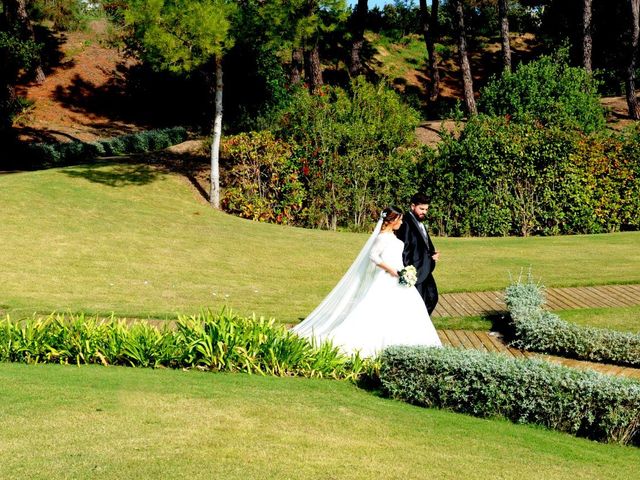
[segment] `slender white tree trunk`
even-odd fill
[[[217,209],[220,208],[219,161],[219,155],[222,124],[222,115],[223,79],[222,60],[220,56],[216,56],[215,60],[216,76],[215,103],[215,116],[213,132],[213,138],[211,148],[211,179],[210,202],[211,206]]]

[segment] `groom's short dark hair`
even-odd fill
[[[411,200],[411,204],[416,205],[420,205],[424,204],[428,205],[429,204],[429,200],[426,195],[425,195],[421,193],[417,193],[412,196]]]

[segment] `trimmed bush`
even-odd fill
[[[515,347],[552,354],[586,360],[638,367],[640,363],[640,335],[629,332],[622,332],[592,327],[584,327],[564,321],[559,316],[544,309],[545,299],[542,287],[536,284],[530,279],[526,282],[516,282],[507,287],[505,294],[505,300],[510,313],[514,329],[514,339],[512,343]]]
[[[431,199],[430,220],[432,229],[439,234],[488,236],[541,234],[546,235],[613,232],[623,229],[639,229],[640,223],[640,130],[636,127],[620,133],[602,133],[589,136],[576,130],[564,129],[557,126],[545,127],[535,122],[513,122],[506,118],[477,115],[470,119],[459,137],[445,134],[437,150],[425,150],[420,166],[421,188]]]
[[[297,165],[299,176],[307,192],[300,221],[301,226],[334,229],[344,227],[361,230],[370,228],[371,217],[377,217],[384,205],[406,205],[416,189],[417,179],[416,158],[419,150],[415,146],[415,129],[419,122],[418,112],[403,104],[399,95],[383,84],[374,85],[359,77],[351,82],[348,90],[338,87],[325,87],[315,96],[302,89],[293,96],[290,106],[284,111],[279,125],[275,130],[276,138],[282,139],[293,147],[292,161]]]
[[[600,441],[640,445],[640,383],[626,379],[551,364],[542,360],[516,359],[499,354],[449,348],[405,347],[391,347],[382,353],[380,377],[384,391],[390,396],[420,406],[444,408],[480,417],[502,417],[517,423],[530,423]]]
[[[532,119],[546,126],[557,126],[561,128],[578,129],[588,134],[603,129],[605,125],[605,114],[598,95],[598,83],[582,68],[569,66],[568,49],[564,48],[551,55],[544,55],[535,61],[519,65],[515,72],[505,71],[498,77],[492,77],[486,86],[482,89],[478,106],[480,111],[492,116],[509,116],[513,121],[529,123]]]
[[[223,209],[229,213],[248,219],[283,224],[300,223],[301,212],[306,194],[297,164],[292,159],[292,146],[281,140],[276,140],[269,131],[244,133],[223,139],[221,150],[223,165],[221,182],[224,186],[222,202]]]
[[[90,143],[82,142],[72,142],[52,144],[39,143],[26,145],[22,154],[22,167],[26,164],[33,168],[45,168],[68,165],[91,161],[100,156],[115,156],[136,153],[144,153],[163,149],[186,140],[188,132],[182,126],[164,129],[152,130],[111,138]]]
[[[316,347],[272,320],[246,318],[224,310],[217,315],[207,310],[197,315],[179,317],[174,328],[154,326],[144,321],[130,324],[114,318],[105,321],[82,315],[53,314],[43,319],[33,318],[17,322],[7,317],[0,321],[0,361],[32,363],[97,364],[143,367],[196,368],[215,371],[240,372],[285,376],[292,375],[311,377],[356,378],[366,365],[359,357],[346,357],[328,342]]]

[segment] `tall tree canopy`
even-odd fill
[[[191,72],[198,69],[203,69],[216,80],[215,116],[211,154],[211,181],[210,202],[215,208],[219,208],[220,197],[219,186],[219,149],[222,124],[222,56],[233,45],[233,39],[230,34],[231,17],[236,9],[236,4],[226,0],[133,0],[125,14],[126,23],[133,28],[133,35],[141,56],[158,67],[178,72]]]

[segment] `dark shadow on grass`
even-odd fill
[[[134,185],[145,185],[157,180],[162,173],[161,171],[148,165],[142,164],[121,164],[113,166],[108,169],[104,170],[105,162],[93,165],[87,165],[74,167],[63,171],[66,175],[76,178],[83,178],[91,182],[101,184],[112,187],[122,187]]]

